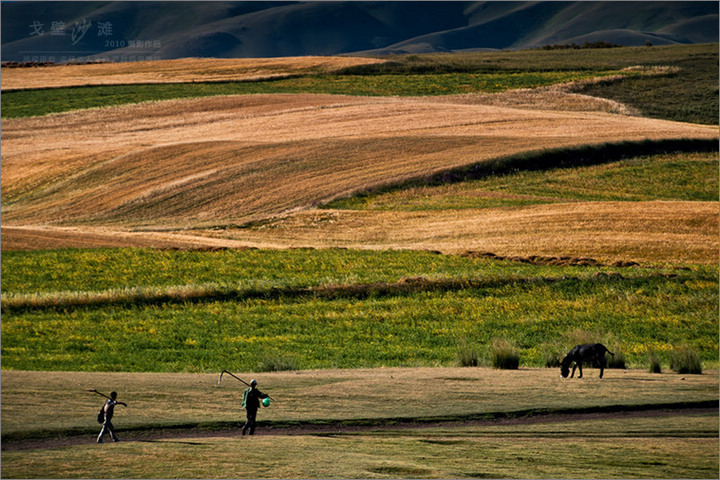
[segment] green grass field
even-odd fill
[[[714,44],[714,51],[710,50],[681,59],[671,60],[666,64],[679,69],[675,74],[663,76],[625,78],[621,81],[609,84],[600,82],[594,85],[583,85],[576,90],[580,93],[607,98],[631,105],[641,111],[644,116],[696,123],[718,124],[718,47]]]
[[[186,251],[137,249],[79,250],[72,249],[38,252],[3,252],[3,290],[4,295],[66,291],[101,291],[113,288],[169,287],[179,285],[215,283],[219,285],[230,285],[236,288],[281,288],[341,284],[391,282],[411,274],[442,277],[467,276],[472,274],[474,265],[463,258],[408,251],[373,252],[335,249],[317,251],[306,249],[276,250],[256,250]],[[497,268],[491,271],[498,274],[501,269]]]
[[[340,74],[358,74],[371,75],[393,73],[475,72],[490,73],[500,71],[563,71],[600,69],[611,70],[643,65],[666,65],[684,61],[690,58],[699,59],[717,57],[717,44],[693,44],[689,45],[657,46],[652,48],[640,47],[631,47],[596,49],[567,49],[555,50],[535,49],[514,51],[506,50],[502,51],[418,54],[406,54],[387,57],[388,62],[369,65],[362,65],[345,68]]]
[[[35,370],[144,371],[211,371],[226,367],[251,371],[274,359],[301,369],[453,365],[461,344],[468,341],[484,356],[493,338],[506,338],[521,348],[523,365],[542,366],[547,356],[569,348],[578,330],[623,352],[632,364],[644,364],[649,349],[658,350],[665,361],[675,345],[688,344],[699,350],[705,362],[717,360],[718,316],[717,269],[709,267],[620,268],[602,267],[550,267],[418,252],[366,252],[338,250],[183,252],[122,249],[13,252],[3,256],[3,368]],[[173,297],[174,287],[205,287],[187,299],[182,290]],[[101,294],[92,302],[87,300],[93,290]],[[208,287],[205,281],[222,282]]]
[[[665,200],[718,201],[718,166],[717,153],[679,153],[674,154],[643,156],[602,165],[537,171],[522,171],[507,175],[491,176],[487,178],[437,186],[426,186],[399,188],[392,192],[354,196],[329,203],[324,207],[360,210],[429,210],[446,209],[512,207],[535,204],[577,201],[642,201]]]

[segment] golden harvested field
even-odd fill
[[[613,260],[717,262],[717,203],[687,202],[603,203],[558,204],[502,210],[493,209],[427,212],[362,212],[314,210],[318,204],[377,186],[523,152],[644,139],[718,138],[717,127],[656,120],[608,112],[623,108],[546,88],[533,94],[472,95],[438,98],[357,97],[315,94],[265,94],[166,101],[2,121],[2,184],[3,248],[45,248],[59,246],[210,246],[418,248],[455,252],[470,249],[489,250],[502,255],[584,255]],[[205,68],[192,60],[186,68],[175,71],[171,61],[156,76],[177,75],[177,81]],[[250,222],[259,222],[257,227],[236,229]],[[301,68],[319,68],[316,62]]]
[[[331,57],[307,56],[258,59],[225,59],[203,58],[134,62],[130,70],[125,63],[113,63],[78,65],[60,65],[38,68],[4,68],[0,82],[3,91],[19,89],[65,87],[71,86],[155,83],[212,82],[255,80],[286,77],[292,75],[325,73],[352,66],[381,62],[384,60],[355,57]]]
[[[529,256],[534,255],[580,257],[589,257],[605,262],[628,260],[647,262],[718,263],[718,204],[713,202],[588,202],[529,206],[513,208],[449,210],[422,212],[393,212],[326,210],[310,210],[270,222],[255,230],[240,229],[223,232],[222,237],[251,243],[260,237],[268,246],[307,246],[365,248],[405,248],[456,253],[469,250],[491,252],[504,256]],[[219,236],[216,232],[206,231],[208,235]]]
[[[388,212],[328,210],[311,209],[275,219],[254,229],[174,231],[130,231],[104,227],[3,226],[2,231],[3,249],[18,250],[42,248],[143,247],[166,248],[241,248],[249,246],[268,248],[304,247],[329,248],[336,247],[374,249],[402,248],[456,253],[469,250],[493,252],[503,256],[529,256],[534,255],[588,257],[604,262],[627,260],[646,262],[716,264],[718,260],[718,204],[713,202],[590,202],[584,203],[538,205],[513,209],[449,210],[426,212]]]

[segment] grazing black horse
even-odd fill
[[[614,353],[610,352],[604,345],[598,343],[594,344],[584,344],[575,346],[561,362],[561,376],[567,379],[570,364],[574,362],[572,370],[571,379],[574,375],[576,367],[579,369],[579,378],[582,378],[582,364],[587,363],[600,368],[600,378],[602,378],[604,370],[606,366],[606,361],[605,352],[609,353],[614,357]]]

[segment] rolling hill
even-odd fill
[[[5,121],[3,132],[3,222],[12,223],[121,224],[126,226],[205,227],[220,224],[240,224],[292,211],[384,183],[394,182],[519,152],[611,142],[690,137],[716,138],[717,128],[593,112],[545,111],[417,99],[274,94],[171,101]],[[41,136],[43,149],[36,147]]]
[[[697,91],[688,79],[699,70],[698,64],[677,62],[677,58],[702,58],[708,73],[717,54],[712,45],[609,49],[605,50],[490,52],[411,56],[398,66],[432,65],[439,56],[450,62],[489,66],[533,63],[529,70],[467,74],[337,75],[334,70],[373,59],[340,56],[269,59],[193,59],[136,63],[127,73],[117,64],[56,66],[45,68],[3,68],[3,100],[62,102],[89,93],[118,100],[138,89],[132,82],[176,82],[197,94],[204,87],[194,79],[241,80],[230,85],[256,86],[262,83],[243,80],[276,76],[312,82],[281,94],[284,80],[270,80],[262,91],[231,90],[199,98],[150,97],[66,108],[54,114],[3,118],[2,249],[60,248],[69,246],[248,247],[326,247],[439,250],[444,252],[489,251],[504,256],[585,256],[605,261],[717,263],[717,198],[711,181],[717,146],[717,126],[642,117],[640,112],[619,102],[576,93],[578,85],[605,82],[622,87],[638,76],[663,79],[676,95]],[[650,155],[652,165],[668,162],[652,154],[695,151],[699,156],[678,159],[682,165],[702,173],[693,177],[678,163],[658,170],[647,182],[656,193],[634,197],[603,196],[570,198],[561,193],[550,202],[480,203],[479,198],[522,199],[525,192],[502,194],[469,188],[459,194],[411,189],[428,181],[450,185],[467,172],[493,173],[496,165],[506,173],[584,165],[587,154],[594,164]],[[652,67],[634,67],[601,79],[587,76],[570,84],[521,89],[511,86],[502,93],[443,91],[447,77],[460,81],[513,82],[551,69],[576,69],[576,65],[622,67],[639,64]],[[411,194],[400,208],[367,209],[342,206],[342,202],[400,187]],[[372,86],[395,82],[412,89],[400,96],[381,89],[367,93],[332,90],[338,81],[351,79]],[[657,195],[668,188],[660,179],[670,175],[693,183],[693,188],[675,187],[684,194]],[[702,108],[718,95],[714,81],[701,87],[709,100],[689,104]],[[612,193],[634,184],[621,178],[600,188]],[[31,81],[37,90],[7,92],[10,79],[18,86]],[[436,96],[417,96],[419,87],[432,85]],[[122,87],[86,87],[91,83],[131,83]],[[445,207],[405,208],[429,201]],[[52,90],[41,88],[60,85],[77,86]],[[401,195],[384,200],[403,204]],[[360,65],[364,69],[385,68],[381,65]],[[696,187],[701,196],[684,195]],[[171,83],[153,86],[170,91]],[[664,59],[670,67],[656,67]]]
[[[2,4],[2,61],[49,61],[62,62],[72,59],[102,58],[117,61],[195,57],[221,57],[226,58],[353,54],[415,53],[472,50],[532,48],[550,44],[590,43],[603,41],[623,45],[713,43],[718,41],[718,11],[716,2],[350,2],[10,2]]]
[[[653,241],[684,253],[684,260],[703,261],[717,257],[717,204],[713,202],[673,202],[670,206],[651,202],[593,202],[572,206],[537,206],[511,214],[506,210],[462,210],[446,212],[321,212],[312,207],[350,194],[520,153],[621,142],[694,138],[713,140],[718,128],[606,113],[592,108],[567,111],[566,103],[576,97],[562,98],[563,110],[522,108],[478,103],[475,96],[448,98],[357,97],[313,94],[273,94],[217,97],[159,102],[79,111],[40,117],[8,119],[3,122],[3,241],[13,245],[13,238],[38,239],[55,229],[60,237],[74,231],[81,244],[94,236],[103,245],[102,234],[115,236],[117,244],[167,245],[172,237],[177,245],[294,247],[299,246],[343,246],[367,248],[431,248],[454,252],[485,247],[504,254],[578,252],[603,258],[639,258]],[[647,227],[637,230],[621,222],[628,219],[648,218]],[[668,231],[668,226],[680,226],[679,235]],[[602,243],[588,239],[602,232]],[[515,241],[519,238],[534,239],[535,243]]]

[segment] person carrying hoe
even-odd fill
[[[245,390],[243,396],[242,406],[246,411],[246,422],[242,428],[241,435],[245,435],[247,431],[251,435],[253,435],[256,427],[256,419],[257,411],[260,405],[260,399],[267,399],[269,396],[257,389],[257,382],[254,378],[250,383],[250,387]]]
[[[109,397],[102,408],[101,413],[104,413],[104,422],[100,433],[97,439],[97,443],[103,443],[103,437],[106,432],[109,432],[113,441],[117,443],[120,439],[116,435],[114,431],[114,427],[111,421],[114,413],[114,408],[117,403],[127,407],[126,403],[117,401],[117,392],[112,391]]]

